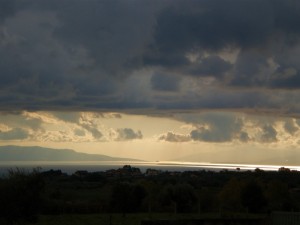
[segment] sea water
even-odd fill
[[[242,164],[231,164],[199,162],[186,162],[164,161],[149,162],[141,161],[6,161],[4,162],[0,162],[0,175],[4,175],[8,173],[9,170],[19,169],[30,172],[34,169],[37,169],[41,171],[46,171],[51,169],[56,170],[60,170],[64,173],[71,174],[79,170],[85,170],[91,172],[104,171],[112,169],[117,169],[123,167],[124,165],[128,165],[139,168],[144,173],[148,168],[160,170],[165,171],[187,171],[208,170],[212,171],[229,170],[254,170],[258,168],[262,170],[271,171],[277,171],[283,165],[264,165]],[[300,166],[283,166],[291,170],[295,170],[300,171]]]
[[[26,171],[30,171],[33,169],[38,169],[42,171],[46,171],[51,169],[56,170],[60,170],[65,173],[70,174],[74,173],[78,170],[85,170],[90,172],[105,171],[111,169],[117,169],[123,167],[124,165],[128,165],[139,168],[144,173],[148,168],[161,170],[164,171],[184,171],[207,170],[219,171],[222,170],[254,170],[258,168],[262,170],[271,171],[275,171],[284,166],[278,165],[264,165],[242,164],[232,164],[210,163],[181,162],[168,161],[150,162],[126,161],[13,161],[9,162],[0,162],[0,174],[5,174],[10,170],[17,169],[21,169]],[[300,166],[287,166],[287,168],[294,170],[300,171]]]

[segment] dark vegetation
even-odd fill
[[[103,172],[96,172],[78,171],[71,175],[64,174],[59,170],[53,170],[42,172],[35,170],[31,172],[26,172],[19,170],[11,170],[7,177],[0,179],[0,221],[4,221],[8,224],[13,224],[22,221],[34,222],[38,219],[38,215],[57,215],[90,214],[107,215],[118,213],[124,216],[135,213],[142,213],[150,215],[157,213],[163,213],[171,215],[183,214],[188,215],[196,214],[200,215],[209,213],[221,215],[256,214],[268,214],[274,211],[300,211],[300,172],[282,168],[278,171],[269,172],[258,169],[254,171],[223,171],[217,172],[207,171],[171,172],[148,169],[145,173],[141,173],[139,169],[128,166],[115,170],[110,170]]]

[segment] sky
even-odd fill
[[[151,160],[174,160],[216,162],[270,163],[286,165],[293,164],[300,165],[300,105],[300,2],[294,0],[105,0],[0,0],[0,145],[41,146],[61,149],[68,148],[82,152]]]

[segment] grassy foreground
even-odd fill
[[[38,222],[32,224],[39,225],[140,225],[142,220],[153,219],[189,219],[212,218],[220,218],[220,215],[215,213],[211,214],[170,214],[166,213],[158,214],[160,213],[148,214],[141,214],[136,213],[132,214],[126,214],[125,216],[122,214],[73,214],[55,215],[57,216],[51,215],[40,215]],[[259,218],[267,216],[265,215],[240,214],[235,214],[234,217],[237,218]],[[22,225],[28,225],[33,223],[22,223],[16,223]],[[230,215],[225,215],[225,218],[229,216]],[[224,215],[221,216],[224,217]]]
[[[110,225],[108,224],[115,225],[139,225],[141,220],[141,219],[145,218],[145,215],[133,214],[131,214],[124,216],[120,214],[115,214],[111,215],[107,214],[96,214],[78,215],[71,214],[67,215],[47,216],[40,216],[39,220],[37,224],[38,225],[96,225],[94,224],[101,225]]]

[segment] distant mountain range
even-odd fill
[[[112,157],[104,155],[96,154],[90,154],[78,152],[70,149],[57,149],[47,148],[35,146],[16,146],[10,145],[8,146],[0,146],[0,162],[3,161],[141,161],[136,159],[124,158]]]

